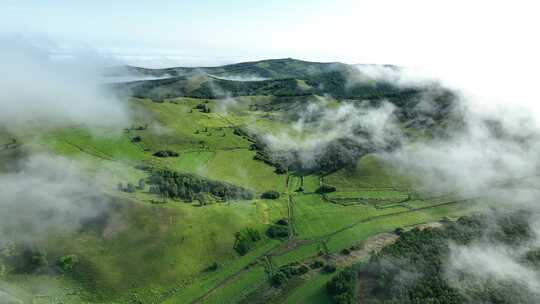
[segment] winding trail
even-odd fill
[[[417,208],[409,210],[374,216],[361,220],[357,221],[330,233],[313,238],[299,239],[289,236],[289,238],[286,242],[268,250],[256,258],[255,261],[259,261],[267,256],[280,256],[296,249],[300,247],[313,244],[329,238],[344,231],[351,229],[358,225],[376,220],[413,212],[417,212],[448,205],[459,204],[477,199],[476,196],[475,198],[471,198],[442,203],[435,205]],[[227,277],[215,286],[190,303],[200,303],[209,297],[212,293],[231,282],[242,274],[248,271],[258,263],[254,262]],[[362,249],[369,245],[364,245],[370,240],[378,240],[380,236],[388,236],[389,232],[380,232],[369,237],[364,241]],[[425,225],[425,223],[420,223],[417,225]],[[290,185],[288,181],[286,185]],[[291,206],[287,208],[293,208]],[[290,214],[292,216],[292,210]]]

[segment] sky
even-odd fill
[[[248,60],[289,57],[318,61],[340,61],[348,63],[384,63],[418,67],[434,67],[449,68],[463,62],[487,66],[503,61],[517,66],[535,61],[540,47],[540,39],[536,32],[540,25],[536,14],[540,8],[540,1],[458,0],[449,1],[417,0],[402,1],[388,0],[298,0],[250,1],[246,0],[138,1],[119,0],[113,1],[96,0],[92,1],[66,0],[0,0],[0,35],[24,37],[46,46],[58,54],[68,54],[75,51],[91,51],[122,60],[128,63],[145,66],[192,65],[211,65]]]

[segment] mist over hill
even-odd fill
[[[398,66],[311,62],[292,59],[272,59],[213,67],[149,69],[128,66],[95,70],[86,82],[74,67],[57,76],[58,64],[29,53],[18,59],[39,72],[33,78],[44,80],[34,87],[19,77],[5,81],[19,93],[2,96],[2,107],[25,115],[6,115],[0,126],[0,179],[5,200],[0,243],[0,289],[4,298],[25,303],[43,295],[70,303],[157,303],[220,302],[223,295],[239,288],[245,292],[226,296],[231,302],[264,303],[297,298],[331,298],[338,303],[352,303],[361,297],[353,290],[379,276],[382,289],[395,281],[400,290],[384,293],[371,287],[363,297],[384,302],[405,295],[411,300],[436,298],[431,293],[413,294],[431,283],[421,279],[413,288],[399,280],[412,270],[384,257],[397,246],[435,239],[441,254],[430,256],[429,264],[448,265],[448,274],[462,273],[468,258],[477,258],[476,240],[452,247],[444,232],[432,239],[409,228],[427,225],[458,227],[472,214],[497,206],[534,210],[537,161],[528,156],[540,151],[538,130],[513,112],[498,113],[486,111],[457,88]],[[457,304],[471,295],[451,278],[419,271],[438,280]],[[487,257],[513,262],[519,254],[506,247],[504,253],[490,252]],[[499,281],[484,284],[476,297],[485,298]],[[380,259],[370,261],[368,270],[361,268],[374,251],[383,249]],[[502,281],[527,292],[527,299],[536,297],[524,284]],[[518,251],[535,243],[529,235]],[[520,221],[517,230],[536,224]],[[503,274],[515,278],[513,268]],[[476,274],[467,273],[469,282],[473,282]],[[46,111],[36,111],[46,103]]]

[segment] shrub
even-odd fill
[[[308,272],[309,268],[305,265],[294,262],[281,267],[279,269],[271,278],[271,282],[272,286],[276,287],[280,287],[286,283],[288,279],[294,276],[302,275]]]
[[[280,197],[280,193],[274,190],[269,190],[271,191],[267,191],[261,194],[261,198],[266,199],[278,199]]]
[[[154,153],[153,156],[165,158],[166,157],[178,157],[179,155],[178,153],[173,151],[167,150],[161,150]]]
[[[276,287],[280,287],[286,283],[288,279],[287,275],[284,273],[280,271],[276,273],[271,277],[271,282],[272,286]]]
[[[287,219],[283,218],[279,220],[276,223],[276,225],[288,226],[288,222]]]
[[[132,138],[131,141],[134,142],[141,142],[142,140],[143,139],[139,136],[136,136]]]
[[[336,187],[330,185],[322,184],[316,191],[316,193],[322,194],[327,193],[334,192],[336,191]]]
[[[319,260],[316,260],[310,263],[310,268],[313,269],[317,269],[323,267],[325,265],[323,261]]]
[[[344,255],[349,255],[351,252],[349,249],[345,248],[341,250],[341,253]]]
[[[278,225],[271,225],[267,230],[267,235],[271,238],[285,238],[289,236],[289,231],[288,226]]]
[[[334,264],[327,264],[322,268],[322,272],[325,273],[331,273],[335,272],[337,268],[336,267]]]
[[[247,228],[235,234],[236,241],[235,239],[234,250],[241,255],[245,255],[248,251],[252,249],[261,238],[260,233],[256,230],[251,228]]]
[[[205,270],[210,271],[212,271],[210,272],[216,271],[219,267],[218,263],[216,262],[213,263]]]
[[[300,265],[297,269],[297,274],[300,275],[307,273],[309,270],[310,269],[306,266],[302,264],[303,265]]]
[[[72,271],[74,268],[79,262],[79,260],[77,256],[72,254],[73,255],[68,255],[60,257],[57,262],[58,267],[63,271],[66,272]]]

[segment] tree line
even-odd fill
[[[209,195],[216,199],[223,201],[236,200],[248,200],[253,199],[254,195],[252,191],[245,188],[224,182],[212,180],[199,176],[167,170],[159,170],[152,173],[148,180],[150,187],[150,192],[161,195],[167,198],[179,199],[189,202],[196,200],[204,200],[204,195]]]

